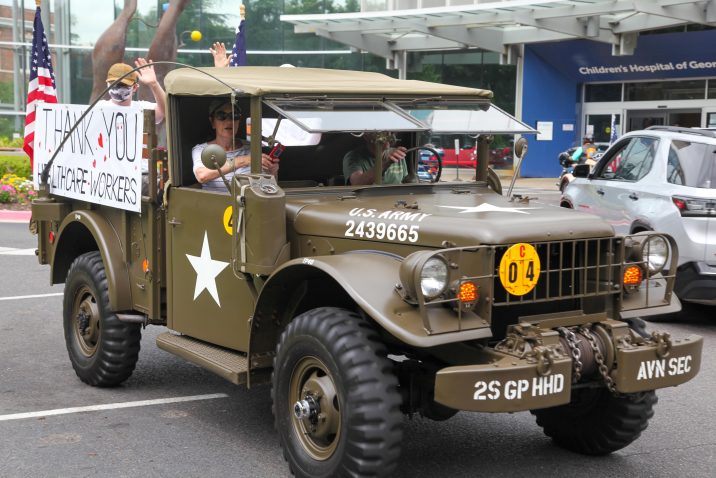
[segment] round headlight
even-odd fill
[[[420,277],[420,284],[423,296],[429,300],[434,298],[444,292],[448,284],[448,266],[445,260],[438,256],[434,256],[426,261],[421,270]]]
[[[669,253],[669,247],[667,241],[662,236],[654,235],[648,238],[643,244],[642,255],[648,265],[649,273],[654,274],[660,272],[666,264]]]

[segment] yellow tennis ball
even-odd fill
[[[196,42],[200,41],[202,38],[202,34],[200,31],[196,30],[195,30],[191,32],[190,36],[191,40],[195,41]]]

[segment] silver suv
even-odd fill
[[[681,300],[716,305],[716,131],[662,126],[656,126],[626,134],[610,147],[590,174],[589,167],[578,166],[574,173],[578,178],[567,186],[561,200],[562,206],[596,214],[606,219],[618,233],[626,234],[649,230],[669,233],[677,241],[679,256],[675,291]]]

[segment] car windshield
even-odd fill
[[[709,144],[678,140],[674,140],[671,144],[667,166],[667,182],[691,187],[712,189],[716,187],[716,146]]]

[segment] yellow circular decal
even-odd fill
[[[499,269],[499,274],[501,282],[505,289],[511,294],[517,296],[521,296],[530,292],[538,282],[540,270],[540,261],[536,250],[532,245],[525,243],[518,243],[508,248],[501,259]]]
[[[233,210],[232,206],[228,206],[225,210],[223,216],[223,224],[227,234],[232,235],[233,233]]]

